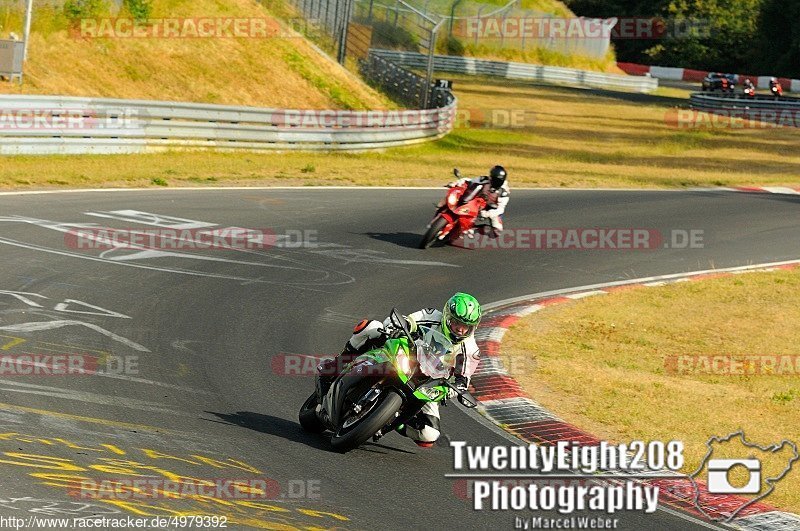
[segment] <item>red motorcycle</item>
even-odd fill
[[[420,250],[428,247],[435,241],[455,241],[466,232],[472,230],[475,226],[475,221],[479,214],[487,205],[486,200],[478,193],[480,189],[476,189],[467,182],[450,188],[444,200],[439,203],[434,217],[427,229],[419,244]],[[454,169],[454,175],[460,180],[461,175],[458,169]]]
[[[781,84],[774,77],[770,82],[770,90],[773,96],[777,99],[783,97],[783,89]]]

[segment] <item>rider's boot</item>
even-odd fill
[[[419,447],[426,448],[430,448],[434,446],[435,442],[439,435],[440,425],[438,417],[428,416],[420,412],[406,423],[399,426],[394,430],[399,434],[412,439]]]

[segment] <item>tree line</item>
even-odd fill
[[[800,0],[564,0],[572,11],[580,16],[604,18],[616,17],[620,19],[643,18],[657,18],[664,22],[663,29],[650,38],[625,33],[613,39],[619,61],[758,75],[773,75],[785,77],[800,77]]]

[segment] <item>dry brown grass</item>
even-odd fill
[[[532,397],[562,418],[598,436],[612,440],[683,440],[686,445],[686,472],[694,472],[702,459],[708,437],[744,429],[749,440],[764,445],[787,439],[800,443],[800,378],[799,374],[734,376],[699,373],[679,375],[665,369],[665,361],[669,356],[686,355],[711,356],[718,355],[798,355],[800,311],[796,298],[800,285],[800,271],[758,273],[657,287],[627,290],[546,308],[515,324],[503,342],[504,356],[536,356],[536,371],[514,375]],[[800,464],[795,463],[795,469],[766,501],[786,509],[800,511]],[[786,451],[765,460],[764,471],[774,471],[788,462]],[[724,452],[742,459],[740,446],[723,447]]]
[[[66,23],[59,14],[37,9],[38,20],[31,38],[24,86],[0,82],[0,93],[49,94],[190,101],[286,108],[328,109],[333,108],[386,108],[390,102],[325,56],[316,52],[304,38],[134,38],[79,39],[63,28]],[[153,17],[269,17],[270,13],[253,0],[155,0]]]

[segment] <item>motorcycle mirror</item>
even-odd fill
[[[476,408],[478,404],[476,400],[472,397],[466,393],[458,394],[458,401],[464,406],[470,409]]]
[[[459,168],[454,168],[453,172],[456,178],[461,178],[461,175],[459,170],[457,169]]]
[[[404,333],[409,340],[412,340],[411,336],[406,319],[400,315],[397,309],[393,308],[390,314],[390,319],[393,325],[403,330]]]

